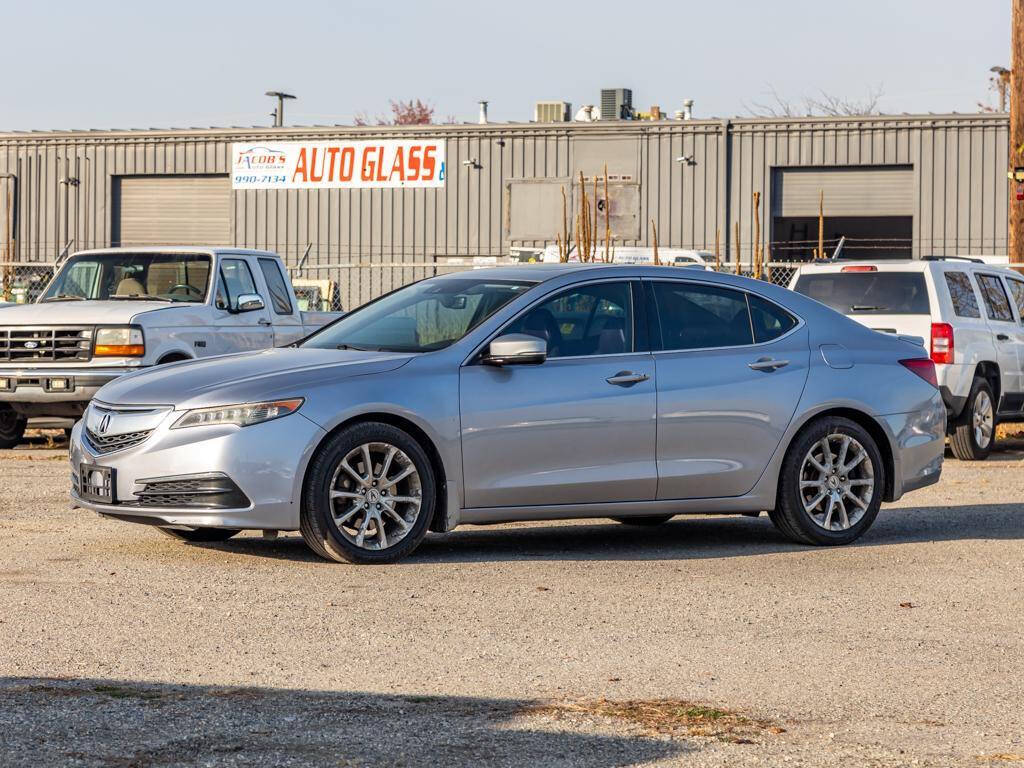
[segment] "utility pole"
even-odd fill
[[[274,127],[283,127],[284,123],[284,99],[295,99],[296,96],[279,91],[268,91],[264,95],[276,98],[278,103],[275,112],[271,114],[274,118]]]
[[[1010,119],[1008,169],[1011,179],[1008,185],[1008,252],[1010,264],[1019,271],[1024,272],[1024,199],[1022,182],[1012,178],[1015,168],[1024,166],[1024,0],[1012,0],[1012,19],[1010,89],[1009,107]]]

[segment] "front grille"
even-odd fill
[[[136,493],[137,500],[130,502],[125,502],[124,506],[218,509],[245,508],[249,506],[251,502],[232,480],[222,473],[205,473],[207,474],[163,478],[141,479],[136,481],[144,487]]]
[[[140,431],[114,435],[99,435],[86,428],[85,433],[86,437],[92,448],[99,454],[108,454],[113,452],[130,448],[140,444],[147,439],[153,430]]]
[[[62,363],[87,361],[91,360],[93,331],[92,326],[26,327],[9,326],[0,328],[0,361],[22,363]]]

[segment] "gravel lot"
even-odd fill
[[[872,530],[855,546],[827,551],[790,545],[762,518],[679,518],[657,529],[637,530],[606,521],[471,528],[428,540],[411,560],[391,567],[354,567],[321,563],[293,535],[270,542],[252,534],[213,547],[180,544],[146,527],[108,521],[66,506],[66,451],[40,445],[0,455],[0,766],[18,766],[383,765],[990,766],[1024,764],[1024,445],[1002,452],[983,465],[947,461],[943,482],[884,510]]]

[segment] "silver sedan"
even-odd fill
[[[374,301],[291,347],[169,365],[121,377],[102,389],[72,433],[72,503],[110,517],[151,524],[185,541],[220,541],[246,529],[300,531],[310,547],[325,558],[360,563],[391,562],[412,552],[430,531],[447,532],[461,524],[608,517],[626,524],[655,525],[683,513],[767,514],[784,535],[803,544],[831,545],[851,543],[870,527],[883,503],[940,479],[946,419],[932,361],[914,341],[874,332],[807,298],[774,285],[728,275],[660,267],[564,264],[478,270],[417,282]]]

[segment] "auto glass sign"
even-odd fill
[[[446,173],[444,141],[411,139],[321,142],[277,142],[256,144],[236,143],[232,145],[232,188],[237,189],[389,188],[443,187]]]

